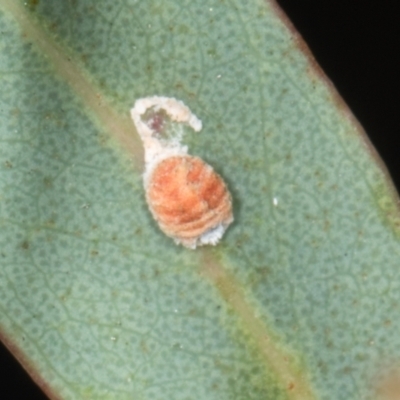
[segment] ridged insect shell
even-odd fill
[[[154,168],[148,176],[147,181],[146,195],[150,210],[163,232],[185,246],[191,248],[204,244],[216,244],[222,236],[226,228],[233,220],[231,196],[223,180],[211,167],[198,157],[187,155],[176,155],[161,160]]]

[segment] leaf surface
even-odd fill
[[[93,1],[85,0],[65,2],[0,0],[1,51],[0,56],[0,218],[1,230],[0,309],[2,338],[50,397],[66,399],[162,399],[253,400],[376,399],[375,390],[388,367],[396,367],[400,356],[399,321],[399,216],[395,194],[361,130],[272,1]],[[185,136],[191,152],[209,162],[225,179],[233,195],[235,221],[218,247],[192,251],[177,246],[158,229],[147,208],[141,178],[143,151],[128,112],[137,98],[153,95],[171,96],[183,101],[203,121],[203,131]]]

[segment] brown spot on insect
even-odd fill
[[[156,110],[153,108],[149,110],[144,114],[142,119],[147,125],[154,133],[156,135],[162,135],[167,127],[168,116],[163,109],[158,109]]]
[[[145,149],[145,163],[144,184],[148,206],[154,218],[158,223],[161,230],[168,236],[174,239],[176,243],[194,249],[198,246],[208,244],[216,245],[222,237],[228,226],[233,222],[232,201],[228,188],[222,178],[206,163],[201,158],[193,156],[187,154],[187,148],[180,143],[183,134],[182,123],[197,131],[201,130],[201,122],[181,101],[171,98],[156,96],[137,100],[134,107],[131,111],[131,116],[142,139]],[[162,138],[159,134],[162,130],[168,131]]]
[[[288,386],[288,390],[291,391],[293,391],[295,387],[295,384],[293,382],[289,382]]]
[[[161,132],[163,130],[164,126],[164,120],[161,114],[156,114],[152,119],[150,122],[150,128],[157,132]]]

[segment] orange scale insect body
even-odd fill
[[[210,243],[215,244],[219,239],[218,234],[216,239],[212,239],[212,232],[227,226],[233,221],[231,196],[221,177],[207,164],[199,158],[187,155],[178,155],[164,159],[157,164],[149,176],[147,186],[147,200],[151,211],[164,233],[186,246],[194,248],[198,244]],[[211,234],[211,239],[205,239],[207,234]]]
[[[135,104],[131,111],[131,117],[143,142],[145,153],[145,161],[144,186],[150,211],[164,233],[174,239],[176,243],[192,249],[198,246],[208,244],[214,245],[218,243],[229,225],[233,222],[232,203],[231,196],[223,180],[211,167],[198,157],[187,154],[188,148],[180,143],[184,132],[182,126],[188,126],[198,133],[202,128],[202,122],[190,110],[184,103],[177,99],[159,96],[153,96],[136,100]]]

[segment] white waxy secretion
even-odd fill
[[[143,177],[147,203],[154,218],[163,232],[174,239],[176,243],[193,249],[201,245],[210,244],[214,245],[218,243],[228,226],[233,220],[231,196],[224,181],[211,167],[198,157],[189,155],[187,147],[181,144],[184,124],[197,132],[202,129],[202,123],[183,102],[173,98],[154,96],[137,100],[131,111],[133,121],[143,142],[145,151],[145,171]]]

